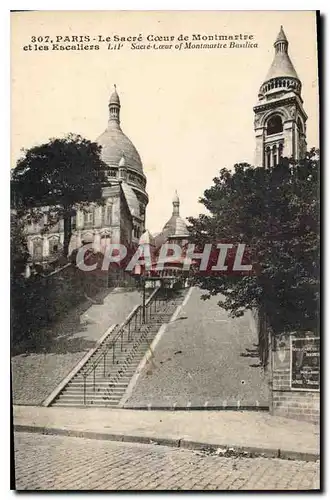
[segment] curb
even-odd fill
[[[14,431],[18,432],[35,433],[46,435],[52,435],[109,441],[115,441],[131,443],[150,444],[193,450],[214,451],[220,448],[230,453],[235,453],[252,457],[261,457],[312,462],[318,461],[320,457],[319,453],[304,452],[258,447],[253,447],[224,444],[213,444],[183,439],[165,438],[120,434],[116,434],[88,431],[82,431],[38,426],[18,424],[14,426]]]
[[[125,404],[121,407],[127,410],[146,411],[146,410],[151,411],[202,411],[200,410],[207,411],[246,411],[265,412],[269,412],[269,406],[261,405],[260,406],[254,405],[255,406],[245,405],[238,406],[233,405],[223,406],[218,405],[210,406],[212,405],[204,406],[206,405],[182,406],[178,406],[174,405],[170,406],[146,405],[136,406],[130,405]]]

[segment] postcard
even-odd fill
[[[12,490],[188,491],[227,490],[320,490],[319,420],[320,416],[319,237],[319,73],[318,62],[320,19],[318,11],[17,11],[11,13],[11,287],[11,374],[14,464]]]

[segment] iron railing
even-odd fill
[[[92,386],[94,394],[96,391],[96,371],[101,365],[103,369],[103,377],[106,377],[107,368],[110,357],[111,361],[111,367],[115,366],[117,357],[123,352],[123,348],[126,336],[127,342],[132,342],[134,346],[134,341],[140,340],[143,334],[140,331],[143,324],[147,324],[157,309],[157,304],[159,305],[164,299],[160,292],[161,287],[155,289],[151,295],[147,300],[143,309],[143,305],[137,305],[132,311],[125,321],[120,325],[112,338],[100,347],[100,351],[98,356],[93,362],[83,373],[84,386],[83,387],[83,397],[84,405],[86,405],[87,395],[87,383]],[[139,337],[136,336],[140,333]]]

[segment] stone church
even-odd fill
[[[172,216],[159,233],[152,235],[146,230],[145,221],[148,196],[146,189],[146,177],[143,172],[143,166],[139,153],[131,141],[122,131],[120,119],[121,104],[116,87],[109,100],[109,119],[107,128],[96,140],[102,147],[102,159],[108,166],[109,185],[104,188],[103,195],[106,201],[105,206],[100,207],[91,205],[87,212],[80,211],[72,221],[74,230],[70,245],[70,253],[85,243],[92,243],[96,251],[103,251],[109,241],[129,245],[148,242],[158,247],[166,241],[186,244],[188,236],[187,227],[179,212],[180,201],[177,194],[174,195]],[[274,58],[266,77],[259,90],[257,103],[254,109],[254,125],[256,141],[255,166],[271,167],[277,163],[282,156],[298,159],[304,156],[306,149],[306,127],[307,115],[304,109],[301,94],[302,85],[288,53],[289,44],[282,26],[274,44],[275,51]],[[41,225],[31,225],[28,229],[28,247],[34,262],[45,262],[55,259],[59,253],[63,242],[63,224],[54,227],[45,235],[41,235]]]
[[[101,158],[108,166],[107,172],[109,183],[103,190],[103,196],[106,200],[104,206],[100,206],[91,204],[88,211],[78,211],[72,222],[73,232],[69,249],[69,253],[78,248],[85,243],[92,243],[96,251],[103,251],[108,242],[124,244],[128,246],[138,244],[139,240],[145,229],[145,218],[148,195],[146,191],[146,177],[143,172],[143,165],[139,153],[131,141],[122,130],[120,120],[120,113],[121,105],[119,96],[115,87],[109,101],[109,117],[107,129],[95,141],[102,146]],[[55,259],[60,253],[64,237],[62,221],[48,231],[46,235],[41,235],[42,225],[47,222],[46,215],[42,224],[32,224],[27,228],[28,238],[28,249],[34,262],[45,263]]]

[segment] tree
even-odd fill
[[[17,216],[17,214],[13,211],[11,214],[10,237],[11,243],[11,275],[12,279],[19,277],[25,272],[26,266],[29,256],[24,229],[22,222]]]
[[[10,240],[11,246],[11,265],[10,274],[11,296],[10,306],[11,308],[11,332],[12,346],[21,335],[22,335],[26,324],[26,312],[23,308],[25,304],[26,278],[25,280],[24,275],[29,256],[24,229],[22,223],[13,210],[11,214]]]
[[[266,324],[274,335],[297,330],[302,331],[318,330],[319,284],[319,153],[313,148],[302,161],[296,162],[286,159],[281,160],[280,164],[269,169],[253,167],[247,164],[236,164],[233,171],[222,169],[211,187],[204,192],[204,197],[199,200],[209,211],[210,215],[201,215],[197,218],[190,218],[191,225],[190,229],[192,241],[200,245],[220,240],[235,244],[245,243],[248,249],[254,272],[246,276],[224,275],[208,275],[196,274],[194,282],[207,292],[204,298],[220,293],[224,298],[218,303],[233,316],[241,316],[247,309],[259,311],[259,344],[265,343]],[[260,356],[265,365],[267,359],[267,353],[261,348]]]
[[[102,188],[106,182],[106,165],[100,158],[101,148],[97,143],[91,142],[78,135],[70,134],[62,139],[52,139],[47,143],[28,149],[22,158],[18,160],[17,165],[12,174],[12,200],[19,217],[24,217],[27,222],[39,222],[47,213],[47,223],[43,230],[46,231],[62,219],[64,223],[64,232],[63,255],[67,258],[72,231],[72,219],[78,208],[84,209],[92,202],[103,204],[102,193]]]

